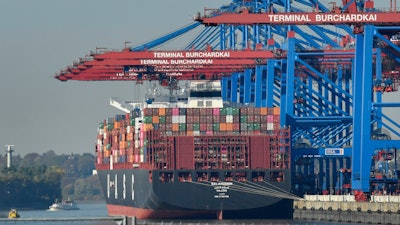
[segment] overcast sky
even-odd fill
[[[1,105],[0,118],[0,149],[7,149],[4,145],[13,144],[16,154],[22,155],[32,152],[42,153],[53,149],[57,154],[94,152],[98,124],[105,118],[122,113],[109,106],[109,97],[118,97],[123,100],[129,100],[140,92],[133,82],[81,82],[75,81],[61,82],[53,78],[56,73],[97,47],[106,47],[112,49],[122,49],[125,41],[130,41],[133,45],[146,42],[192,22],[192,15],[206,7],[216,8],[231,1],[222,0],[81,0],[0,0],[0,101]]]

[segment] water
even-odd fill
[[[220,221],[216,220],[137,220],[136,225],[332,225],[339,224],[334,222],[316,221],[285,220],[224,220]],[[93,217],[102,218],[107,217],[106,203],[102,202],[91,203],[78,203],[80,210],[63,211],[63,210],[58,211],[36,210],[20,210],[19,212],[21,219],[30,218],[76,218],[74,219]],[[108,221],[30,221],[20,221],[11,219],[4,221],[0,221],[0,225],[74,225],[116,225],[116,222]],[[7,212],[0,212],[1,217],[6,217]],[[342,225],[351,225],[354,223],[338,223]]]

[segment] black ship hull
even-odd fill
[[[282,198],[282,196],[289,192],[291,184],[290,170],[278,170],[285,175],[283,180],[275,180],[268,176],[275,172],[271,170],[263,170],[264,177],[260,180],[256,180],[249,175],[258,171],[247,170],[245,180],[238,181],[234,180],[225,181],[223,176],[229,171],[216,170],[212,173],[220,174],[220,179],[212,181],[210,179],[200,180],[194,177],[200,172],[196,170],[185,170],[185,173],[190,175],[190,179],[177,179],[180,172],[172,170],[165,173],[165,170],[120,169],[116,170],[98,170],[99,177],[105,196],[108,212],[110,216],[122,215],[135,217],[139,219],[158,218],[261,218],[291,218],[292,208],[291,200]],[[164,180],[158,175],[162,173],[168,174],[169,177]],[[212,171],[206,171],[209,175]]]

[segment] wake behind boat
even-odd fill
[[[64,201],[66,202],[58,202],[58,200],[56,200],[50,207],[49,205],[49,209],[50,211],[65,210],[79,210],[79,209],[76,203],[70,200]]]

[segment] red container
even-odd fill
[[[251,148],[250,156],[251,160],[249,161],[251,162],[250,167],[252,169],[269,169],[270,167],[270,155],[265,146],[268,146],[268,138],[264,136],[250,136],[250,150]]]
[[[178,136],[174,138],[175,144],[175,154],[176,164],[175,169],[194,169],[194,140],[193,136]]]
[[[213,110],[213,115],[217,116],[220,115],[220,108],[215,108],[211,109]]]
[[[179,108],[172,108],[172,116],[178,116],[179,114]]]

